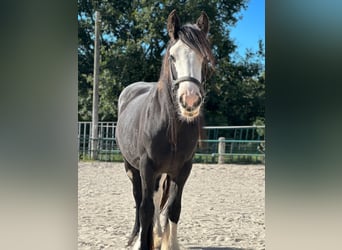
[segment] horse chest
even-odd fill
[[[192,157],[197,145],[198,134],[193,132],[183,133],[178,134],[177,138],[175,142],[171,142],[169,137],[168,137],[165,132],[158,135],[151,139],[151,146],[148,152],[150,158],[155,162],[156,166],[160,171],[169,173],[175,171],[185,163],[192,159]]]

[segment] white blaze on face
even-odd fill
[[[201,70],[202,64],[203,59],[194,51],[179,39],[170,49],[170,55],[173,59],[172,62],[177,73],[177,78],[176,80],[182,77],[192,77],[196,79],[201,82],[202,78]],[[199,113],[199,107],[200,109],[199,101],[201,97],[200,89],[198,85],[191,81],[182,81],[179,85],[177,92],[177,99],[179,103],[180,113],[186,120],[190,121],[194,119]]]

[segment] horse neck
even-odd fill
[[[162,117],[159,119],[164,120],[167,131],[168,138],[171,145],[172,151],[177,151],[177,140],[180,124],[180,122],[177,116],[177,111],[172,97],[171,86],[170,80],[169,80],[167,75],[161,75],[157,85],[159,103],[161,107],[162,113],[161,111]]]

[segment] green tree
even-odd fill
[[[248,124],[258,116],[263,116],[263,103],[260,85],[265,86],[261,73],[262,69],[252,60],[256,53],[252,52],[250,56],[236,62],[230,58],[236,47],[229,35],[229,27],[234,25],[238,20],[237,13],[242,9],[247,7],[247,0],[238,0],[224,1],[220,0],[198,1],[163,1],[157,2],[148,0],[140,1],[124,1],[112,0],[100,1],[78,0],[79,45],[78,49],[79,63],[79,120],[91,120],[92,84],[93,59],[94,15],[95,9],[100,11],[102,18],[100,82],[100,97],[99,110],[100,120],[117,120],[117,99],[122,89],[129,84],[136,81],[156,81],[159,76],[162,59],[169,38],[166,31],[166,23],[168,14],[176,8],[182,23],[194,22],[204,9],[210,18],[210,38],[217,64],[214,76],[207,81],[206,116],[207,124]],[[261,95],[258,100],[257,95]],[[259,102],[260,106],[255,105]]]
[[[264,50],[262,42],[260,41],[260,47],[258,51],[254,52],[248,49],[244,58],[240,58],[236,61],[225,58],[221,59],[214,76],[214,81],[211,90],[208,94],[208,101],[206,104],[206,118],[208,124],[223,125],[252,125],[257,117],[264,117],[265,109],[265,73],[262,61],[264,57]]]

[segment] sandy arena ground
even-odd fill
[[[193,169],[184,189],[181,215],[178,228],[178,239],[182,249],[225,250],[260,250],[265,249],[265,226],[264,222],[265,216],[264,212],[265,192],[265,167],[261,165],[216,165],[194,164]],[[131,184],[124,170],[123,163],[92,163],[80,162],[78,171],[79,177],[78,190],[78,249],[85,250],[111,249],[116,250],[127,249],[125,245],[134,223],[134,203]]]

